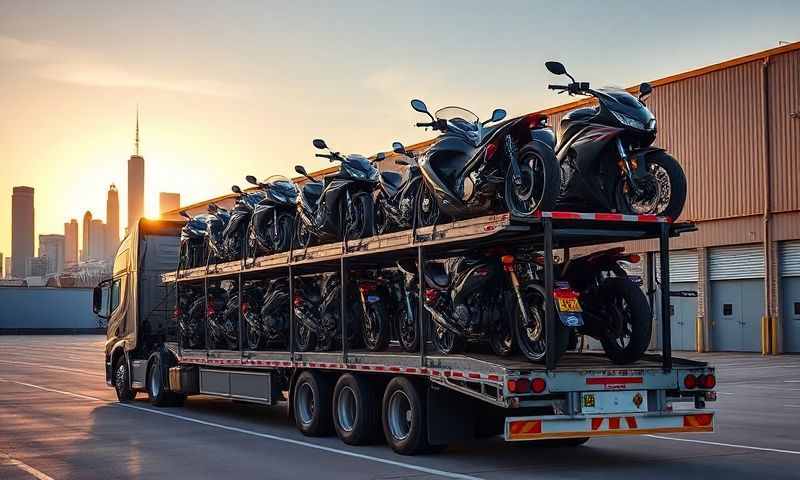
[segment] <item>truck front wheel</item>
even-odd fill
[[[135,398],[136,394],[131,388],[130,381],[130,373],[124,355],[121,355],[117,360],[114,367],[114,386],[117,396],[119,402],[124,403],[130,402]]]
[[[306,370],[299,375],[295,384],[292,399],[293,412],[297,428],[306,436],[325,436],[330,434],[332,429],[332,403],[331,399],[332,391],[329,380],[318,372]]]

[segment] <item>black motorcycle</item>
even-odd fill
[[[286,251],[291,247],[291,243],[294,232],[294,220],[297,209],[297,190],[293,182],[281,175],[274,175],[269,177],[263,182],[258,182],[254,176],[246,176],[248,182],[261,188],[264,193],[264,198],[255,206],[247,229],[246,258],[255,258],[261,253],[271,254]]]
[[[395,153],[403,155],[408,159],[396,159],[394,163],[403,167],[401,172],[387,170],[380,173],[379,185],[375,197],[375,223],[376,233],[382,234],[397,230],[413,228],[415,209],[421,179],[420,170],[412,153],[406,151],[403,145],[399,142],[394,142],[392,146]],[[384,160],[384,156],[377,156],[375,164]]]
[[[226,257],[226,250],[224,244],[224,232],[231,217],[230,211],[214,203],[208,205],[208,214],[205,218],[206,222],[206,241],[205,245],[207,254],[206,265],[215,263],[215,260],[224,260]]]
[[[573,95],[594,96],[599,106],[579,108],[566,114],[561,121],[561,137],[555,152],[562,170],[562,187],[559,208],[574,210],[609,211],[630,214],[652,214],[678,218],[683,209],[686,198],[686,177],[679,163],[663,149],[652,146],[656,136],[656,120],[643,101],[653,90],[647,82],[640,85],[638,99],[623,89],[609,88],[592,89],[588,82],[576,82],[560,62],[546,62],[547,69],[554,74],[568,76],[572,82],[567,85],[549,85],[548,88]]]
[[[641,278],[629,276],[621,266],[621,262],[636,263],[640,260],[639,255],[626,255],[622,246],[597,252],[573,259],[569,259],[559,266],[560,278],[566,280],[580,292],[580,305],[586,323],[579,329],[579,333],[589,335],[600,340],[607,356],[616,364],[628,364],[636,361],[644,354],[650,342],[652,330],[652,312],[646,297],[640,288]]]
[[[247,230],[251,222],[251,218],[256,207],[266,196],[265,191],[248,192],[241,190],[239,186],[233,184],[232,191],[238,194],[234,207],[230,213],[230,217],[222,233],[222,250],[218,258],[228,261],[241,259],[246,243]]]
[[[341,346],[342,335],[341,308],[340,300],[341,288],[339,273],[325,273],[311,278],[305,277],[298,277],[298,285],[293,300],[293,304],[297,325],[295,339],[296,348],[302,352],[317,350],[322,351],[329,351]],[[361,312],[351,308],[348,317],[348,347],[353,348],[360,346],[360,330],[358,321],[361,317]],[[354,298],[349,298],[345,305],[354,305]]]
[[[179,269],[195,268],[204,265],[207,257],[207,252],[205,251],[208,215],[202,214],[192,217],[185,211],[180,211],[180,215],[187,219],[187,223],[182,227],[181,231],[180,240]]]
[[[459,107],[444,107],[431,116],[424,102],[414,99],[411,103],[413,109],[429,116],[432,121],[417,123],[417,127],[431,127],[443,134],[417,159],[424,182],[416,208],[420,226],[426,226],[440,223],[443,215],[455,219],[507,210],[516,216],[528,216],[539,210],[552,210],[559,192],[560,172],[553,150],[554,138],[552,131],[546,124],[546,117],[534,113],[490,128],[487,123],[497,122],[505,118],[507,112],[496,108],[489,120],[482,122],[474,113]]]
[[[260,344],[274,348],[289,348],[289,320],[290,314],[289,283],[287,277],[282,277],[269,280],[266,288],[263,293],[260,312],[251,310],[244,317],[248,323],[248,327],[254,330],[253,336],[258,335]],[[251,327],[248,319],[249,315],[258,317],[257,327]]]
[[[374,205],[372,196],[378,182],[378,170],[366,157],[354,154],[344,156],[338,152],[331,151],[323,140],[317,139],[312,142],[316,148],[329,150],[328,154],[316,154],[317,157],[327,158],[331,161],[339,161],[342,165],[337,173],[326,176],[323,183],[317,181],[308,175],[304,167],[297,165],[294,170],[309,180],[302,186],[295,230],[297,240],[300,247],[304,248],[311,244],[312,240],[323,241],[332,239],[350,240],[368,237],[374,234]]]
[[[203,348],[205,344],[205,315],[204,300],[202,288],[189,285],[181,285],[178,290],[177,300],[174,312],[174,316],[177,324],[181,346],[183,349],[196,349]]]
[[[430,314],[433,321],[431,335],[434,346],[443,354],[461,353],[465,349],[467,341],[481,341],[488,339],[493,352],[500,356],[509,356],[513,351],[513,331],[507,315],[510,296],[503,280],[503,266],[497,257],[486,255],[472,255],[474,256],[452,258],[442,261],[430,261],[425,264],[425,274],[424,307]]]
[[[239,349],[239,297],[234,282],[228,281],[223,281],[221,286],[209,286],[206,307],[209,349],[234,350]]]

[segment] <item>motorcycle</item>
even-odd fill
[[[375,199],[375,223],[376,233],[381,234],[396,230],[412,228],[414,221],[415,208],[421,177],[420,170],[412,153],[406,151],[403,145],[399,142],[394,142],[392,146],[395,153],[406,156],[409,160],[401,159],[396,159],[394,163],[404,167],[401,173],[390,171],[381,171],[379,179],[379,187],[376,192]],[[375,163],[385,160],[384,156],[378,156]]]
[[[455,219],[505,210],[516,216],[528,216],[539,210],[552,210],[558,195],[560,183],[560,173],[553,149],[554,137],[543,115],[533,114],[495,126],[487,125],[505,119],[506,111],[496,108],[489,120],[481,122],[477,115],[463,108],[450,106],[440,109],[433,116],[421,100],[415,99],[410,102],[413,109],[428,116],[432,121],[416,123],[417,127],[429,127],[443,134],[417,159],[425,186],[421,190],[416,208],[419,225],[426,226],[438,224],[443,216]]]
[[[189,285],[181,285],[179,288],[174,314],[179,332],[179,336],[182,348],[187,349],[194,349],[203,348],[205,343],[205,330],[204,301],[202,288],[193,287]]]
[[[317,350],[322,351],[329,351],[341,346],[342,335],[341,308],[340,300],[341,286],[338,273],[325,273],[312,279],[300,277],[293,299],[294,310],[297,321],[295,340],[297,349],[302,352]],[[353,348],[359,347],[360,333],[358,322],[360,311],[351,311],[348,320],[348,347]],[[355,299],[349,299],[347,305],[353,305]]]
[[[343,155],[338,152],[331,151],[323,140],[315,139],[312,144],[318,149],[328,149],[329,153],[314,155],[334,161],[342,162],[338,173],[327,175],[322,183],[309,176],[304,167],[297,165],[294,170],[308,180],[301,190],[295,233],[300,247],[304,248],[311,244],[312,240],[324,241],[333,238],[347,241],[371,236],[374,232],[374,205],[372,196],[378,182],[378,169],[364,156],[355,154]]]
[[[433,321],[431,335],[433,345],[443,354],[451,354],[464,352],[467,341],[481,341],[487,338],[494,353],[499,356],[509,356],[514,349],[512,326],[507,320],[508,292],[502,279],[502,266],[498,259],[487,254],[452,258],[442,261],[430,261],[425,264],[424,273],[425,288],[423,306],[430,314]]]
[[[622,246],[597,252],[573,259],[568,259],[558,267],[561,271],[560,278],[566,280],[579,291],[579,296],[585,322],[580,331],[600,340],[607,357],[617,364],[628,364],[636,361],[644,354],[650,342],[652,330],[652,312],[646,297],[640,288],[641,278],[631,276],[622,268],[621,262],[638,263],[641,258],[637,255],[625,255]]]
[[[181,230],[180,241],[179,269],[199,267],[203,265],[207,255],[204,249],[207,231],[207,214],[202,214],[192,217],[185,211],[179,211],[180,215],[188,220]]]
[[[638,99],[623,89],[609,88],[592,89],[588,82],[576,82],[560,62],[546,62],[546,68],[555,75],[566,75],[572,81],[567,85],[548,85],[549,89],[574,95],[587,95],[597,99],[599,106],[579,108],[568,113],[561,120],[561,137],[556,150],[556,156],[561,167],[562,185],[559,207],[572,210],[609,211],[631,214],[652,214],[678,218],[682,212],[686,198],[686,177],[679,163],[663,149],[651,146],[656,139],[656,119],[646,106],[645,99],[653,90],[647,82],[640,85]]]
[[[248,309],[244,319],[248,322],[248,328],[260,337],[259,343],[278,348],[289,348],[289,283],[286,277],[269,280],[266,290],[263,292],[260,312],[257,325],[251,326],[250,320],[254,315],[253,309]]]
[[[208,297],[206,307],[209,345],[209,349],[235,350],[239,349],[239,297],[233,281],[223,281],[224,286],[208,286]]]
[[[224,232],[231,217],[230,211],[214,203],[208,205],[208,214],[205,218],[206,222],[206,240],[205,244],[207,253],[206,261],[206,265],[212,264],[214,259],[224,260],[226,256],[224,244]]]
[[[282,252],[290,249],[294,230],[294,219],[297,209],[297,190],[293,182],[281,175],[274,175],[269,177],[263,182],[258,182],[254,176],[247,176],[246,181],[262,189],[265,197],[255,206],[247,229],[246,258],[255,258],[262,252],[269,254]]]
[[[245,245],[248,226],[250,225],[254,210],[259,203],[263,201],[266,196],[264,191],[248,192],[241,190],[239,186],[233,185],[231,190],[239,195],[231,212],[222,234],[222,250],[219,258],[226,260],[239,260],[243,254]]]

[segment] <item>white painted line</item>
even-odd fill
[[[786,404],[785,403],[784,407],[795,408],[800,408],[800,405]]]
[[[800,455],[800,451],[785,450],[762,447],[744,445],[724,443],[700,440],[671,437],[656,435],[644,435],[644,436],[657,439],[701,444],[727,447],[759,451]]]
[[[0,452],[0,465],[6,465],[15,466],[29,474],[38,480],[54,480],[53,478],[38,470],[16,459],[15,459],[4,453]]]
[[[719,395],[734,395],[736,394],[729,392],[725,392],[717,391],[715,392]]]
[[[36,363],[20,361],[4,360],[0,360],[0,363],[4,363],[22,365],[28,366],[37,367],[44,370],[49,370],[62,371],[85,374],[94,376],[105,377],[105,375],[94,371],[79,369]]]
[[[76,398],[102,402],[112,405],[133,409],[215,428],[305,447],[341,455],[408,469],[428,474],[449,478],[465,480],[480,480],[480,477],[473,476],[431,468],[372,456],[325,446],[303,441],[231,426],[148,408],[126,403],[113,402],[94,397],[49,388],[33,384],[0,378],[0,382],[8,382],[50,392],[57,393]]]
[[[785,380],[784,383],[800,383],[800,380]]]

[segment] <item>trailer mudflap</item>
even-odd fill
[[[693,410],[687,411],[634,413],[623,413],[574,417],[559,415],[532,417],[507,417],[505,423],[504,436],[506,441],[516,441],[592,437],[624,435],[713,432],[715,421],[714,411],[708,410]]]

